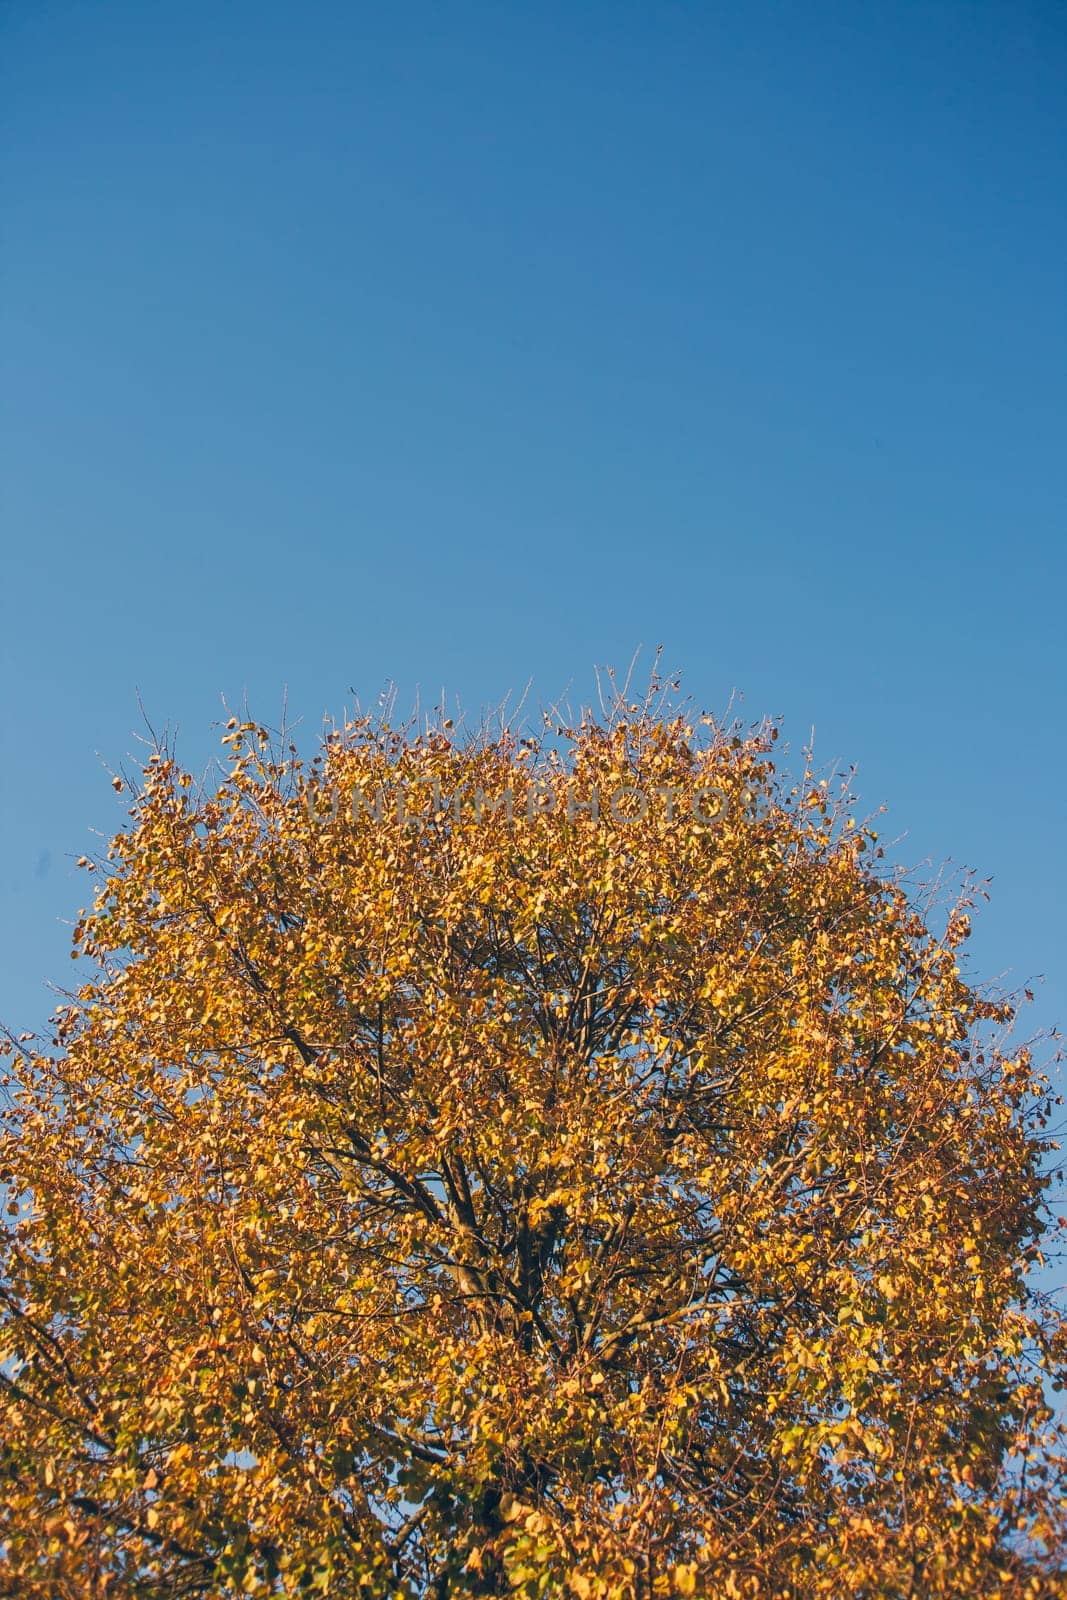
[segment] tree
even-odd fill
[[[227,727],[227,768],[216,789],[197,791],[164,745],[137,781],[129,825],[112,841],[72,950],[90,974],[56,1011],[53,1041],[8,1040],[0,1165],[9,1200],[0,1271],[0,1593],[30,1597],[335,1596],[816,1597],[1042,1596],[1065,1592],[1065,1466],[1052,1391],[1063,1373],[1064,1325],[1033,1279],[1045,1222],[1051,1089],[1008,1035],[1013,1009],[971,988],[959,967],[970,902],[965,896],[942,920],[880,862],[875,834],[810,770],[792,787],[773,764],[775,726],[742,733],[649,699],[530,739],[356,719],[330,735],[311,765],[251,721]]]

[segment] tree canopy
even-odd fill
[[[100,888],[73,935],[81,985],[61,999],[51,1039],[7,1039],[0,1124],[0,1173],[9,1201],[0,1246],[0,1593],[31,1597],[560,1595],[592,1600],[668,1597],[1032,1597],[1065,1592],[1065,1477],[1054,1390],[1063,1371],[1064,1325],[1035,1277],[1046,1221],[1052,1090],[1012,1037],[1013,1008],[973,987],[960,963],[970,901],[937,911],[925,890],[888,871],[846,788],[776,770],[776,727],[739,730],[649,701],[526,737],[356,718],[330,734],[312,762],[250,721],[230,724],[219,781],[196,785],[164,745],[131,785],[129,821],[91,871]]]

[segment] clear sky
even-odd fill
[[[46,979],[70,980],[66,925],[89,890],[73,858],[125,818],[104,771],[138,749],[138,689],[152,721],[179,727],[179,752],[197,766],[216,750],[221,694],[276,722],[284,692],[311,745],[322,716],[395,680],[402,705],[445,686],[474,711],[534,678],[533,698],[591,694],[592,668],[662,644],[700,706],[782,715],[795,758],[814,724],[818,761],[857,763],[864,802],[886,804],[897,860],[971,865],[995,880],[972,950],[983,977],[1047,975],[1034,1023],[1067,1022],[1063,720],[1067,344],[1067,6],[1051,2],[627,3],[374,4],[287,0],[4,0],[0,7],[4,551],[0,1017],[30,1027],[47,1015]]]

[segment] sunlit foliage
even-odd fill
[[[100,891],[74,931],[81,985],[58,1009],[54,1040],[7,1041],[0,1149],[8,1212],[0,1243],[0,1594],[32,1597],[333,1596],[816,1597],[1040,1597],[1064,1592],[1064,1476],[1054,1411],[1064,1332],[1033,1278],[1044,1222],[1050,1093],[1026,1051],[1009,1046],[1010,1009],[975,992],[960,969],[967,902],[941,916],[883,868],[874,832],[851,816],[846,792],[776,772],[774,727],[742,733],[658,706],[620,704],[538,739],[354,720],[329,736],[313,764],[248,721],[227,728],[224,776],[198,787],[162,747],[133,786],[129,824],[92,871]]]

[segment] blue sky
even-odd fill
[[[1033,1024],[1067,1021],[1063,748],[1067,189],[1067,12],[1059,3],[555,4],[166,3],[7,0],[0,12],[4,571],[0,1017],[21,1028],[47,1015],[46,979],[68,980],[68,921],[88,891],[72,860],[125,816],[104,772],[138,749],[138,697],[195,766],[215,753],[222,694],[274,722],[285,692],[310,746],[322,716],[395,680],[403,703],[446,687],[474,711],[534,679],[533,697],[592,693],[593,667],[662,645],[700,706],[781,715],[796,760],[813,724],[819,762],[857,763],[865,805],[885,804],[897,860],[971,865],[995,881],[971,949],[979,974],[1020,983],[1043,972]]]

